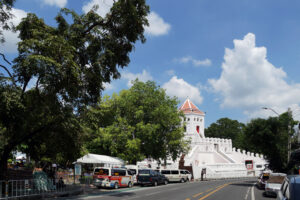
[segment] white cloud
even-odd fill
[[[127,80],[128,82],[127,81],[127,86],[130,87],[132,86],[132,83],[131,82],[138,78],[139,80],[140,81],[145,82],[151,80],[153,80],[153,78],[150,73],[145,70],[144,69],[142,73],[133,74],[135,73],[125,72],[123,72],[121,76],[122,78]]]
[[[145,33],[152,36],[159,36],[168,34],[171,28],[171,25],[167,23],[156,13],[152,11],[147,17],[149,24],[149,26],[145,26]],[[97,11],[96,11],[98,15],[102,16],[100,17],[105,17],[107,13],[109,13],[111,8],[113,5],[114,1],[112,0],[91,0],[82,7],[83,12],[86,13],[90,11],[93,7],[93,6],[98,5],[99,7]]]
[[[111,90],[115,89],[114,85],[111,83],[104,83],[103,85],[105,90],[108,91],[106,90]]]
[[[85,13],[89,12],[93,7],[93,6],[97,5],[100,7],[97,10],[97,14],[101,16],[101,17],[105,17],[106,15],[110,10],[114,2],[113,0],[91,0],[91,1],[85,4],[82,9],[84,12]]]
[[[265,106],[272,108],[279,113],[285,112],[289,106],[300,104],[300,84],[289,84],[284,80],[287,76],[283,69],[276,67],[266,59],[267,49],[264,47],[256,47],[254,34],[250,33],[245,36],[243,40],[234,40],[234,48],[232,49],[225,48],[224,62],[222,64],[222,72],[219,79],[210,79],[209,81],[215,92],[219,93],[222,97],[221,104],[222,107],[230,107],[243,109],[245,114],[252,117],[259,116],[267,112],[267,115],[273,115],[273,113],[269,111],[260,109]]]
[[[66,6],[67,2],[67,0],[43,0],[44,4],[46,4],[52,6],[56,6],[60,8],[62,8]]]
[[[186,56],[178,59],[174,59],[174,61],[180,63],[187,64],[191,63],[192,65],[197,67],[200,66],[211,66],[212,63],[210,59],[199,60],[195,59],[191,56]]]
[[[149,24],[149,26],[145,26],[145,33],[149,35],[155,36],[166,35],[170,31],[171,27],[171,25],[167,23],[156,13],[152,11],[147,17]]]
[[[0,45],[1,52],[6,53],[16,53],[17,51],[17,43],[21,40],[18,38],[19,32],[14,33],[14,32],[6,30],[4,30],[3,33],[3,35],[5,39],[5,43],[1,44]],[[15,26],[19,24],[21,21],[21,19],[27,16],[27,13],[23,10],[12,8],[11,12],[13,15],[13,17],[9,22],[13,23]]]
[[[194,103],[198,104],[201,104],[203,100],[203,98],[201,95],[200,90],[196,87],[184,81],[183,79],[177,78],[177,76],[173,76],[170,80],[163,85],[162,88],[166,89],[166,93],[170,96],[176,96],[180,101],[184,101],[188,96]]]
[[[170,76],[174,76],[175,75],[175,71],[171,69],[172,70],[168,70],[167,69],[166,74]]]

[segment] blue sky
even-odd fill
[[[120,80],[113,80],[107,87],[103,94],[111,94],[130,87],[130,81],[138,77],[141,81],[152,80],[165,89],[170,96],[177,96],[182,103],[188,96],[202,111],[206,112],[206,127],[222,117],[228,117],[246,123],[252,118],[274,116],[273,112],[269,110],[261,110],[264,106],[272,108],[279,113],[285,112],[289,106],[294,112],[294,118],[300,120],[300,81],[299,77],[300,71],[300,1],[268,0],[192,0],[185,1],[173,0],[148,0],[151,12],[148,17],[150,24],[145,33],[147,40],[145,44],[137,43],[135,49],[131,54],[131,62],[128,67],[121,71],[122,76]],[[79,13],[87,12],[93,4],[99,4],[99,14],[104,15],[108,12],[113,0],[16,0],[13,22],[17,24],[28,12],[33,12],[50,24],[55,26],[54,18],[62,6],[75,10]],[[6,54],[11,61],[16,55],[16,49],[17,35],[5,32],[7,42],[0,46],[0,51]]]

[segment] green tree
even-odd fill
[[[282,172],[287,171],[288,164],[287,161],[287,155],[288,133],[288,126],[291,121],[294,125],[294,122],[292,118],[288,116],[288,113],[284,113],[277,117],[271,117],[267,119],[259,119],[261,118],[251,120],[247,125],[245,129],[245,139],[247,143],[246,150],[259,153],[265,155],[270,164],[270,168],[275,171]]]
[[[27,152],[33,153],[35,148],[43,148],[42,155],[34,154],[38,158],[45,154],[52,157],[57,157],[60,149],[55,149],[50,154],[51,144],[64,145],[58,142],[62,138],[75,140],[64,144],[66,148],[70,157],[75,156],[78,149],[71,149],[73,144],[81,139],[82,127],[77,125],[81,113],[85,110],[86,106],[95,104],[101,95],[104,83],[110,82],[114,78],[121,77],[117,67],[123,68],[130,62],[129,53],[133,50],[135,42],[139,40],[145,43],[144,32],[144,25],[148,24],[146,17],[149,9],[144,0],[120,0],[115,2],[109,13],[103,18],[95,13],[95,8],[86,14],[78,15],[73,11],[64,8],[56,17],[57,27],[52,27],[44,23],[43,19],[38,18],[35,14],[28,14],[17,27],[21,41],[18,46],[19,54],[15,60],[11,71],[4,65],[0,66],[5,72],[0,75],[0,117],[1,137],[5,138],[0,153],[0,180],[5,178],[8,154],[24,143]],[[70,15],[71,19],[65,20],[66,15]],[[51,139],[50,145],[46,138]],[[73,130],[73,135],[68,132]]]
[[[16,0],[0,0],[0,43],[3,43],[5,40],[4,36],[3,38],[3,34],[2,30],[10,30],[14,28],[14,26],[13,25],[8,23],[8,20],[12,18],[11,9],[15,1]]]
[[[232,143],[234,147],[239,148],[243,148],[243,136],[244,138],[243,130],[245,126],[244,124],[239,122],[236,120],[232,120],[228,118],[221,118],[214,123],[213,123],[207,128],[205,130],[205,136],[208,137],[224,138],[228,139],[232,139]]]
[[[130,163],[136,163],[144,158],[165,159],[169,157],[175,159],[183,152],[187,150],[188,145],[183,139],[184,134],[181,126],[181,119],[182,113],[179,113],[177,109],[178,102],[175,98],[171,98],[166,95],[165,91],[154,83],[149,81],[145,83],[136,80],[130,89],[121,91],[119,95],[115,94],[110,97],[106,96],[98,103],[97,107],[92,107],[86,115],[88,126],[91,127],[92,133],[90,137],[91,142],[86,143],[86,147],[90,152],[103,154],[120,157]]]

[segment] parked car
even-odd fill
[[[132,187],[134,181],[130,171],[127,170],[123,168],[112,168],[96,167],[95,169],[94,167],[93,178],[93,183],[96,187],[101,188],[99,187],[108,188],[114,188],[116,189],[120,187]]]
[[[299,200],[300,198],[300,175],[290,175],[285,178],[280,190],[278,191],[277,196],[277,200]]]
[[[257,186],[259,189],[265,189],[265,184],[268,179],[269,179],[270,173],[268,172],[263,172],[259,177],[258,179]]]
[[[188,177],[188,175],[184,172],[185,173],[181,173],[182,170],[173,170],[161,169],[160,172],[168,178],[170,182],[180,182],[182,183],[187,181]]]
[[[142,186],[146,185],[150,185],[157,186],[159,184],[163,184],[167,185],[169,181],[167,177],[166,177],[160,173],[151,169],[140,169],[138,173],[138,183]]]
[[[286,176],[286,174],[282,173],[271,173],[269,176],[269,178],[267,182],[266,180],[265,186],[265,190],[264,195],[266,196],[275,197],[277,196],[277,192],[279,191],[284,180]]]

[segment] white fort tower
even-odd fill
[[[198,109],[196,105],[192,103],[190,99],[186,99],[184,103],[180,106],[179,111],[183,111],[184,115],[181,125],[184,126],[184,139],[190,141],[190,151],[185,155],[183,155],[175,161],[169,160],[167,161],[167,165],[159,165],[158,162],[151,160],[145,160],[136,164],[140,165],[149,166],[153,168],[168,168],[172,169],[185,168],[192,171],[194,179],[199,179],[201,176],[201,172],[206,171],[205,177],[209,179],[238,177],[257,176],[265,169],[265,165],[269,163],[264,159],[263,155],[256,154],[232,147],[232,139],[210,138],[205,137],[204,129],[205,125],[205,113]]]

